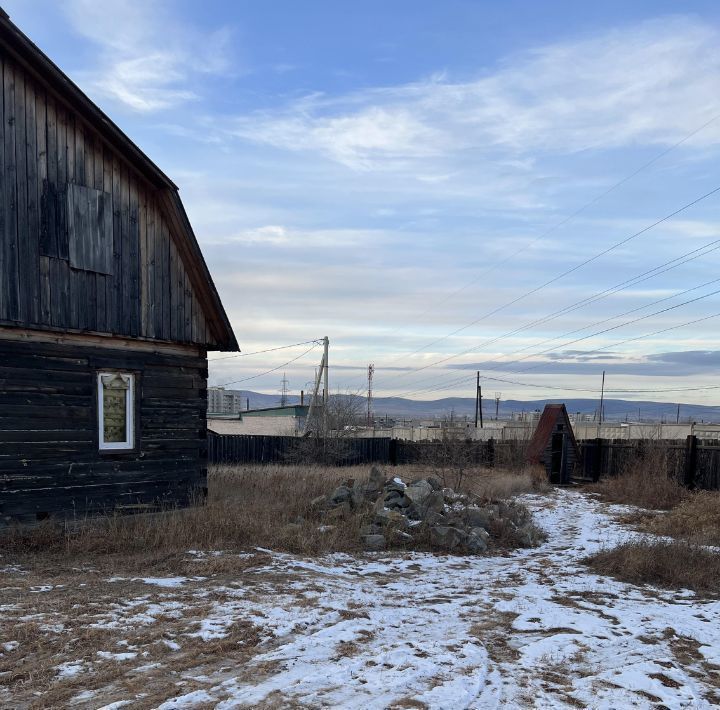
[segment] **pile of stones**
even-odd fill
[[[443,486],[440,480],[432,476],[405,483],[398,477],[386,478],[380,468],[373,466],[366,481],[349,480],[339,486],[328,496],[321,496],[311,503],[326,522],[346,520],[355,515],[362,516],[363,523],[360,532],[365,549],[378,551],[400,544],[410,544],[422,536],[434,549],[480,555],[487,550],[492,537],[510,537],[516,546],[531,547],[543,540],[543,533],[533,525],[529,512],[524,506],[503,502],[483,503]]]

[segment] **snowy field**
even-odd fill
[[[375,554],[360,558],[338,555],[312,560],[261,550],[242,556],[243,572],[209,574],[212,560],[221,571],[223,555],[191,552],[182,575],[159,578],[108,576],[101,578],[91,570],[78,570],[59,586],[29,570],[5,568],[0,610],[0,648],[7,661],[25,659],[24,645],[44,645],[43,678],[0,691],[0,707],[45,707],[54,703],[83,707],[235,708],[239,707],[420,708],[570,707],[609,708],[645,707],[708,708],[720,703],[720,601],[696,600],[693,594],[635,587],[591,574],[578,560],[604,546],[612,546],[631,534],[614,521],[609,506],[579,492],[557,491],[550,494],[523,497],[550,538],[543,546],[498,557]],[[71,604],[78,591],[73,585],[88,588],[83,602]],[[80,655],[73,655],[75,638],[88,639]],[[9,682],[8,670],[0,674],[0,684]],[[21,630],[31,623],[34,635]]]

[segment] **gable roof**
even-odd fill
[[[27,71],[46,86],[55,97],[79,115],[99,132],[103,139],[157,190],[159,198],[168,219],[174,228],[172,233],[209,328],[217,344],[217,349],[228,351],[239,351],[239,346],[179,196],[177,187],[124,132],[73,83],[9,18],[8,14],[0,6],[0,45]]]
[[[535,431],[526,451],[526,457],[529,462],[534,463],[542,463],[546,449],[552,434],[559,419],[561,419],[570,438],[571,446],[578,452],[578,447],[566,408],[564,404],[547,404],[544,408]]]

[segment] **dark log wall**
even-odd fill
[[[212,346],[216,341],[211,334],[173,237],[173,228],[159,193],[81,117],[68,110],[54,94],[0,49],[0,101],[3,131],[0,143],[0,324],[34,328],[100,332]],[[71,259],[68,240],[72,227],[67,203],[74,198],[71,184],[93,189],[103,210],[109,205],[112,216],[101,215],[101,224],[111,231],[112,252],[105,261],[102,254],[86,261],[109,263],[111,273],[89,270]]]
[[[14,519],[29,523],[49,515],[75,516],[162,501],[180,504],[187,502],[189,491],[206,486],[207,449],[206,428],[206,392],[207,360],[197,355],[171,355],[78,345],[26,343],[0,339],[0,525]],[[96,372],[107,367],[136,373],[136,451],[129,453],[99,453],[96,405]]]

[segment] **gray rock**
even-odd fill
[[[430,532],[430,538],[431,544],[435,547],[446,550],[451,551],[462,545],[467,537],[466,533],[457,528],[448,526],[434,526]]]
[[[428,476],[425,480],[428,482],[434,491],[441,491],[443,486],[443,485],[439,478],[432,476]]]
[[[413,537],[409,533],[399,530],[393,530],[393,537],[399,542],[408,543],[413,541]]]
[[[425,522],[430,526],[438,525],[443,526],[448,525],[447,517],[441,513],[431,513],[426,516]]]
[[[376,513],[372,523],[381,526],[392,526],[401,529],[405,529],[408,525],[408,520],[402,513],[397,510],[390,510],[384,509]]]
[[[310,505],[312,509],[317,509],[323,507],[328,504],[329,500],[326,496],[319,496],[311,500]]]
[[[370,534],[362,537],[363,544],[366,550],[373,551],[377,551],[384,550],[386,546],[386,540],[384,535],[380,534]]]
[[[330,501],[334,504],[338,505],[346,502],[350,503],[352,496],[352,491],[348,486],[342,485],[338,486],[330,497]]]
[[[444,497],[444,500],[451,503],[457,501],[457,495],[455,491],[451,488],[442,488],[442,493]]]
[[[483,528],[486,530],[490,530],[490,525],[495,516],[493,514],[490,510],[483,508],[467,508],[463,513],[464,522],[470,527],[476,528]]]
[[[537,541],[537,537],[535,533],[535,530],[532,525],[528,523],[520,527],[516,531],[516,537],[519,544],[523,547],[533,547]]]
[[[464,543],[465,549],[474,554],[484,553],[487,549],[490,536],[484,528],[480,527],[476,527],[471,529]]]
[[[420,502],[413,502],[411,506],[407,509],[407,515],[413,519],[422,520],[426,520],[431,516],[442,512],[444,508],[444,498],[441,491],[432,491]]]
[[[385,508],[395,509],[406,508],[410,505],[409,499],[397,491],[392,491],[385,496]]]
[[[400,479],[394,478],[385,484],[384,488],[386,492],[395,491],[404,494],[407,487]]]
[[[420,480],[409,485],[405,491],[405,495],[413,504],[422,505],[427,498],[433,493],[433,487],[425,480]]]

